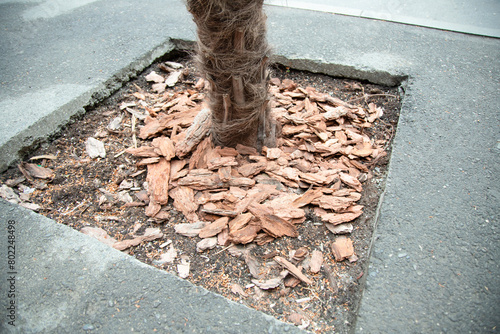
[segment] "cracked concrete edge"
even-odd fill
[[[338,77],[359,80],[368,81],[372,83],[388,86],[398,86],[408,79],[408,75],[399,70],[392,72],[385,70],[375,68],[365,67],[362,68],[357,66],[339,63],[335,63],[325,62],[321,60],[316,60],[301,58],[288,57],[281,55],[275,55],[271,57],[271,61],[297,70],[303,70],[311,72],[329,75],[334,77]]]
[[[24,158],[25,154],[45,141],[51,136],[57,133],[69,122],[72,117],[85,113],[87,108],[91,107],[101,102],[115,92],[131,79],[150,65],[155,61],[169,53],[177,50],[177,46],[170,40],[167,41],[148,51],[117,72],[111,75],[108,79],[66,103],[60,106],[44,117],[40,119],[5,142],[0,148],[0,172],[4,171],[10,166]]]

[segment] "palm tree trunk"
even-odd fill
[[[264,145],[270,147],[275,146],[275,125],[270,116],[268,92],[268,58],[270,50],[266,38],[266,17],[263,11],[263,0],[187,0],[187,6],[197,26],[198,40],[197,60],[199,68],[210,85],[208,96],[209,104],[212,114],[212,137],[215,145],[230,146],[241,144],[260,148]]]

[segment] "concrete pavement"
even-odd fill
[[[389,84],[402,84],[406,92],[393,150],[386,190],[381,202],[369,271],[356,327],[357,333],[494,333],[500,326],[500,298],[499,175],[500,139],[499,118],[500,39],[492,38],[307,10],[268,6],[268,37],[275,50],[275,60],[296,68]],[[71,1],[63,6],[57,1],[27,1],[0,1],[0,55],[0,164],[1,170],[20,157],[25,147],[42,140],[55,131],[72,116],[99,101],[159,56],[176,48],[180,40],[195,40],[194,27],[181,1]],[[6,245],[8,220],[16,221],[16,288],[18,292],[17,327],[9,326],[4,316],[0,322],[4,329],[14,332],[121,332],[162,330],[176,332],[291,332],[295,329],[142,264],[81,234],[23,209],[0,202],[0,238],[4,256],[0,255],[2,293],[9,289]],[[144,299],[139,309],[133,305],[140,290]],[[7,297],[2,296],[1,310],[6,310]],[[171,323],[186,314],[189,321]],[[192,316],[201,312],[207,315],[198,319]],[[115,307],[125,311],[118,315]]]

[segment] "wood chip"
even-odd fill
[[[249,296],[239,284],[235,283],[231,284],[231,292],[237,295],[239,295],[244,298],[245,298]]]
[[[323,254],[322,252],[318,250],[314,250],[312,253],[311,257],[310,268],[309,270],[313,273],[318,273],[320,270],[323,263]]]
[[[277,277],[265,280],[252,279],[252,281],[255,285],[261,289],[266,290],[273,289],[277,287],[283,282],[283,278],[281,277]]]
[[[106,231],[101,228],[97,227],[92,227],[88,226],[81,229],[80,232],[95,238],[103,243],[104,243],[110,246],[111,246],[118,241],[117,240],[109,236]]]
[[[217,235],[218,234],[228,225],[229,219],[228,217],[224,217],[217,219],[217,220],[201,229],[199,235],[200,238],[209,238]]]
[[[313,285],[313,281],[311,280],[306,276],[294,265],[285,259],[279,256],[277,256],[273,258],[275,262],[282,266],[286,269],[294,276],[309,285]]]
[[[120,250],[124,250],[131,247],[136,246],[145,241],[150,241],[161,238],[163,237],[163,233],[161,232],[159,228],[146,228],[144,235],[136,237],[133,239],[129,239],[117,242],[112,245],[113,248]]]
[[[217,237],[208,237],[210,238],[205,238],[198,242],[196,246],[197,252],[203,252],[203,251],[215,248],[218,242]]]
[[[307,191],[301,196],[293,201],[291,204],[295,207],[299,208],[309,204],[314,200],[322,196],[324,191],[320,188],[316,189],[312,189],[312,188]]]
[[[90,158],[95,158],[99,157],[104,158],[106,157],[106,151],[104,145],[104,143],[92,137],[89,137],[86,142],[86,151]]]
[[[191,152],[194,147],[201,142],[208,133],[211,126],[211,113],[209,109],[202,109],[199,113],[194,119],[193,124],[187,129],[185,139],[180,142],[176,145],[176,155],[181,158],[190,152]]]
[[[18,167],[25,177],[29,180],[33,180],[33,178],[44,179],[53,179],[55,175],[53,170],[49,168],[42,167],[35,164],[23,162],[21,162]]]
[[[208,223],[200,221],[197,221],[199,222],[186,224],[186,223],[174,225],[174,229],[176,233],[183,235],[183,236],[192,237],[198,236],[202,228],[206,226]]]
[[[238,230],[229,233],[229,240],[234,243],[237,244],[247,244],[253,241],[257,236],[257,234],[261,229],[260,225],[256,223],[249,223],[249,224],[242,228]]]
[[[352,232],[354,228],[353,224],[351,223],[344,223],[336,225],[334,225],[330,223],[325,222],[325,226],[326,226],[328,230],[334,234],[348,234]]]
[[[137,157],[142,157],[146,158],[155,157],[159,157],[158,151],[157,153],[155,149],[156,148],[149,146],[140,146],[142,147],[134,148],[129,148],[124,151]]]
[[[238,173],[239,173],[244,177],[252,177],[267,169],[268,164],[265,162],[258,162],[256,163],[248,163],[241,166],[237,169]]]
[[[360,192],[362,191],[362,186],[359,180],[352,176],[348,174],[344,173],[340,173],[339,176],[341,181],[347,185],[351,187],[357,191]]]
[[[294,237],[298,237],[298,231],[294,225],[279,217],[275,215],[269,214],[265,214],[257,217],[261,220],[261,226],[263,230],[271,236],[276,238],[284,236]]]
[[[229,222],[229,228],[230,232],[235,232],[241,229],[247,225],[254,217],[251,213],[243,213],[245,214],[240,214],[233,219]]]
[[[354,254],[354,250],[352,241],[350,238],[343,236],[339,236],[332,244],[332,250],[335,257],[336,261],[341,261],[353,255]]]
[[[195,212],[196,212],[198,208],[198,204],[196,204],[194,196],[194,192],[192,188],[182,186],[178,186],[178,187],[171,190],[169,195],[174,199],[173,205],[178,211],[182,212],[187,219],[192,222],[197,221],[198,217]]]
[[[167,137],[163,136],[162,136],[154,139],[153,138],[152,145],[153,147],[158,149],[161,155],[168,161],[170,161],[174,156],[175,158],[175,148],[173,143],[171,139]]]
[[[147,175],[146,179],[148,183],[149,187],[149,193],[152,197],[154,201],[159,204],[167,204],[168,200],[169,183],[170,171],[170,163],[166,158],[161,158],[159,162],[155,164],[151,164],[147,165]]]

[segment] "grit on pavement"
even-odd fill
[[[266,6],[269,40],[274,49],[274,61],[299,69],[392,85],[400,84],[405,93],[384,195],[381,200],[366,285],[355,329],[356,333],[495,333],[500,327],[500,269],[499,202],[500,114],[498,109],[500,86],[500,39],[478,32],[483,28],[496,32],[499,26],[482,26],[470,18],[471,34],[419,26],[366,18],[361,15],[334,15],[331,10],[316,11],[280,6]],[[0,287],[0,329],[17,333],[141,332],[266,333],[299,332],[297,328],[223,298],[140,262],[75,231],[41,216],[0,200]],[[111,1],[2,0],[0,6],[0,171],[22,158],[29,147],[53,134],[74,115],[99,102],[159,57],[196,39],[194,25],[181,0]],[[8,265],[8,226],[15,226],[16,266],[10,271]],[[7,308],[13,299],[16,304],[16,327],[10,326]],[[496,16],[489,6],[473,6],[485,9],[477,18]],[[434,1],[436,10],[430,18],[439,18],[439,1]],[[13,287],[16,295],[14,299],[7,296]]]

